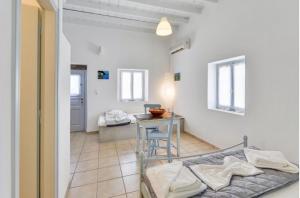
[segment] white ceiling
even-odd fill
[[[175,30],[182,24],[185,24],[189,22],[189,18],[195,15],[200,15],[206,5],[212,3],[217,3],[218,0],[67,0],[64,6],[64,21],[70,23],[76,23],[97,26],[103,26],[148,32],[155,32],[156,27],[161,17],[166,16]]]

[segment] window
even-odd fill
[[[148,93],[148,71],[146,70],[126,69],[119,69],[118,73],[119,77],[119,88],[118,90],[119,100],[124,101],[143,101],[147,100]]]
[[[224,60],[215,62],[209,64],[209,69],[208,76],[209,80],[208,85],[208,109],[215,109],[224,111],[235,112],[235,113],[244,114],[245,108],[245,56],[240,56],[242,57],[238,57]]]
[[[81,80],[80,75],[74,74],[72,74],[70,80],[70,95],[73,96],[79,96],[81,94],[80,91],[81,82],[80,82]]]

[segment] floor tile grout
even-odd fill
[[[74,171],[72,174],[72,177],[70,183],[70,189],[75,187],[72,187],[72,183],[75,175],[78,164],[79,158],[78,159],[75,163],[76,163],[76,165]],[[83,147],[84,143],[86,140],[86,136],[85,136],[83,141],[83,145],[81,147],[81,151],[79,155],[79,157],[80,157]]]
[[[117,150],[118,161],[120,165],[121,176],[122,174],[123,177],[123,170],[122,172],[121,165],[119,155],[118,156],[118,152]],[[122,181],[125,193],[126,195],[126,188],[124,180],[124,179],[122,176]],[[126,196],[127,198],[127,195]]]
[[[97,186],[96,197],[98,198],[99,190],[99,183],[98,185],[99,177],[99,170],[98,170],[97,171]],[[99,161],[100,149],[100,144],[98,144],[98,156],[97,154],[98,158],[97,161],[98,159],[98,169],[100,168],[100,161],[99,163],[100,159]]]
[[[138,165],[135,164],[140,162],[137,157],[134,149],[136,145],[133,139],[109,142],[108,144],[98,142],[97,138],[99,138],[94,134],[91,135],[82,133],[83,134],[77,134],[73,136],[71,133],[71,155],[74,155],[76,158],[75,162],[70,164],[75,165],[74,173],[70,173],[70,190],[75,189],[81,187],[88,186],[92,184],[96,185],[96,196],[99,197],[100,195],[100,183],[104,183],[112,180],[121,179],[124,190],[123,194],[111,196],[116,197],[122,195],[128,198],[128,194],[137,192],[136,190],[130,191],[126,189],[125,179],[126,177],[139,176]],[[181,145],[182,151],[182,155],[185,155],[189,153],[193,153],[198,150],[204,151],[211,149],[210,145],[194,138],[192,138],[188,135],[181,135],[182,140]],[[91,171],[96,171],[97,175],[96,182],[90,182],[86,181],[86,183],[75,181],[82,184],[76,186],[72,186],[72,183],[76,174],[79,174],[88,172]],[[115,166],[119,166],[120,176],[114,177],[114,175],[110,175],[111,178],[100,181],[100,170]],[[97,160],[97,168],[94,168],[81,171],[77,171],[79,164],[90,161],[94,161]],[[110,158],[113,165],[105,165],[101,168],[101,161]],[[83,155],[89,155],[93,156],[92,152],[97,153],[97,157],[93,157],[90,159],[84,159]],[[153,164],[162,164],[162,161],[158,161],[158,163]],[[72,149],[73,150],[79,153],[72,153]],[[104,151],[110,150],[111,154]],[[101,153],[105,153],[101,155],[106,157],[100,157]],[[116,158],[116,163],[115,161],[111,158]],[[91,150],[87,149],[90,145]],[[74,148],[72,145],[77,145]],[[123,175],[127,172],[128,175]],[[97,146],[97,150],[92,148],[96,148]],[[125,157],[128,155],[129,158]],[[135,156],[135,159],[132,157]],[[85,160],[79,159],[81,158]]]

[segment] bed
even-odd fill
[[[299,174],[283,172],[271,169],[262,169],[265,173],[254,176],[240,177],[242,176],[233,176],[230,185],[218,191],[215,191],[208,187],[205,191],[191,197],[198,198],[244,198],[259,197],[263,196],[271,198],[274,197],[290,197],[288,198],[298,197],[298,186]],[[184,166],[189,167],[195,164],[222,164],[224,157],[229,156],[233,156],[246,161],[243,149],[238,147],[247,147],[247,138],[245,135],[243,142],[226,149],[207,154],[191,156],[179,157],[173,158],[183,161]],[[147,160],[142,152],[141,157],[141,162],[140,166],[141,170],[140,187],[141,197],[148,198],[157,198],[157,197],[146,174],[145,174],[148,162],[156,159],[147,158]],[[164,161],[164,158],[160,159]]]
[[[126,139],[135,138],[136,134],[136,120],[134,116],[134,114],[128,114],[128,116],[129,120],[124,122],[112,123],[107,123],[104,114],[101,114],[98,119],[99,140],[101,142],[103,142],[112,141]]]

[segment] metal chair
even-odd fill
[[[161,108],[161,105],[159,104],[144,104],[144,113],[147,114],[149,110],[149,109],[154,108]],[[159,130],[158,126],[151,126],[153,127],[149,127],[145,128],[146,132],[146,140],[148,140],[148,136],[149,134],[154,132],[154,133]],[[156,141],[156,144],[159,145],[159,141]]]
[[[159,104],[144,104],[144,113],[147,114],[149,109],[154,108],[161,108],[161,105]],[[148,132],[149,131],[156,130],[159,128],[156,126],[152,126],[154,127],[147,127],[146,130],[147,134]]]
[[[173,146],[171,140],[172,140],[173,128],[174,117],[174,113],[172,113],[172,115],[168,124],[168,128],[167,132],[163,132],[159,130],[157,130],[154,132],[148,134],[148,157],[152,157],[154,152],[156,155],[156,150],[161,148],[165,148],[167,151],[168,162],[170,162],[172,161],[172,157],[171,148]],[[156,143],[160,141],[165,141],[167,142],[166,146],[158,146],[160,145]]]

